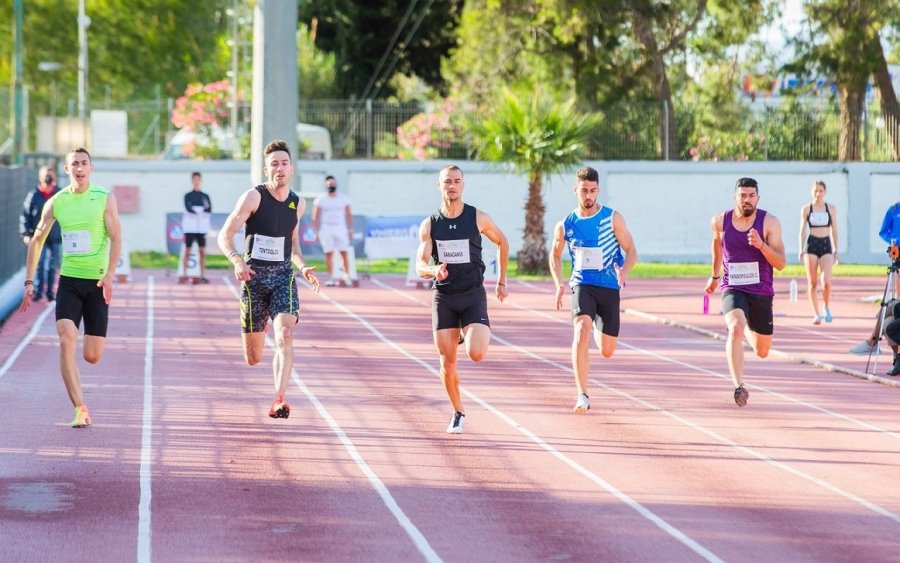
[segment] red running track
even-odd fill
[[[748,408],[735,408],[725,362],[721,316],[700,314],[702,280],[635,280],[624,290],[620,348],[611,360],[592,355],[591,410],[586,416],[573,415],[574,386],[569,364],[571,332],[568,313],[553,311],[549,284],[511,283],[508,303],[490,302],[494,340],[484,363],[459,362],[468,422],[462,436],[444,434],[451,410],[438,378],[430,328],[429,291],[406,288],[401,277],[379,276],[357,289],[327,289],[320,298],[303,289],[301,323],[295,334],[296,377],[290,389],[291,419],[274,421],[266,416],[271,394],[271,351],[262,365],[242,364],[234,282],[219,277],[209,286],[184,286],[158,272],[137,272],[132,282],[116,287],[107,351],[100,365],[81,367],[94,425],[82,431],[68,428],[71,411],[58,373],[57,342],[52,316],[43,305],[11,319],[0,333],[0,426],[0,561],[292,561],[771,560],[896,560],[900,551],[900,392],[889,377],[862,379],[866,359],[845,352],[866,335],[878,308],[862,298],[880,293],[883,280],[837,279],[833,323],[813,328],[806,304],[785,302],[787,280],[779,280],[774,354],[766,361],[748,356],[746,378],[751,394]],[[889,355],[880,357],[880,373],[890,365]]]

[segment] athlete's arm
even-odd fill
[[[561,310],[562,306],[562,298],[567,285],[563,282],[561,256],[565,246],[564,225],[564,221],[559,221],[554,228],[554,232],[549,263],[550,272],[555,284],[556,290],[556,311]]]
[[[351,235],[351,241],[352,243],[353,223],[353,219],[350,204],[348,203],[345,209],[346,223],[348,231]]]
[[[808,227],[807,223],[812,204],[804,205],[801,209],[801,213],[799,239],[799,260],[803,263],[803,256],[805,253],[805,243],[807,227]]]
[[[719,278],[722,276],[722,267],[723,251],[722,251],[724,220],[724,214],[716,214],[711,220],[711,227],[713,234],[711,243],[712,267],[712,272],[708,280],[705,291],[710,294],[717,288]]]
[[[51,200],[46,203],[43,208],[37,225],[27,245],[26,264],[26,272],[25,277],[26,281],[33,280],[38,265],[38,261],[42,251],[45,242],[55,221]],[[26,311],[30,306],[32,302],[33,284],[26,283],[23,294],[23,299],[19,309],[20,313]]]
[[[247,265],[240,254],[236,252],[233,242],[234,237],[246,223],[250,216],[258,209],[261,199],[260,195],[254,188],[244,193],[238,201],[234,209],[226,219],[217,237],[217,241],[221,250],[234,265],[236,279],[247,282],[255,272]]]
[[[750,228],[749,238],[750,244],[759,249],[770,265],[780,271],[785,267],[786,261],[780,221],[771,214],[767,214],[764,220],[763,228],[764,232],[762,238],[754,229]]]
[[[312,215],[313,229],[318,233],[320,226],[320,219],[321,211],[320,206],[315,202]]]
[[[104,220],[110,244],[108,266],[105,275],[98,281],[97,286],[102,288],[104,299],[107,304],[111,303],[112,295],[113,281],[121,252],[121,226],[117,206],[117,201],[113,193],[107,194],[106,208],[104,214]]]
[[[316,268],[313,266],[306,266],[299,240],[299,234],[300,222],[305,210],[305,203],[301,197],[297,210],[297,217],[298,221],[292,233],[291,254],[291,260],[299,269],[302,277],[311,285],[314,292],[319,294],[320,288],[320,283],[314,274]]]
[[[613,220],[612,222],[613,230],[619,245],[626,254],[622,267],[618,269],[618,279],[620,287],[624,287],[624,280],[633,268],[637,261],[637,253],[632,236],[626,226],[624,218],[621,214],[616,211],[613,215]]]
[[[419,233],[420,243],[416,255],[416,272],[420,277],[428,279],[435,279],[442,281],[447,278],[448,273],[446,267],[446,263],[435,265],[428,264],[431,257],[432,241],[430,231],[431,218],[425,218],[420,225]]]
[[[828,206],[831,216],[831,234],[833,249],[834,265],[837,265],[838,261],[838,235],[837,220],[838,214],[837,209],[833,206]]]
[[[509,257],[509,244],[507,238],[488,214],[478,210],[476,212],[476,220],[479,231],[498,247],[498,278],[495,292],[498,299],[502,302],[508,295],[506,283]]]

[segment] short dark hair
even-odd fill
[[[741,188],[755,188],[758,194],[758,184],[756,180],[752,178],[748,177],[742,177],[737,180],[735,187],[735,191]]]
[[[271,142],[265,147],[264,152],[264,158],[271,154],[275,152],[283,151],[287,153],[291,158],[291,153],[286,141],[282,140],[276,140]]]
[[[192,179],[196,177],[202,178],[202,174],[198,171],[194,171],[191,176],[192,178]]]
[[[92,157],[86,148],[82,147],[77,147],[69,150],[66,154],[65,160],[68,161],[68,157],[75,154],[80,153],[86,154],[92,162]]]
[[[439,175],[450,171],[456,171],[460,172],[460,174],[464,176],[462,169],[456,165],[451,164],[444,167],[439,171]]]
[[[330,180],[335,180],[335,177],[331,175],[327,175],[325,178],[325,180],[326,182]]]
[[[588,181],[595,182],[599,183],[599,175],[598,171],[590,167],[582,167],[576,171],[576,181]]]

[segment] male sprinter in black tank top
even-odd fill
[[[262,358],[266,327],[270,318],[274,325],[276,351],[273,363],[275,386],[275,398],[268,413],[271,418],[289,418],[290,407],[284,398],[293,365],[292,337],[294,326],[299,322],[299,301],[291,263],[295,264],[317,294],[319,290],[319,282],[314,274],[315,268],[305,266],[298,238],[298,224],[305,210],[305,201],[289,188],[294,170],[289,148],[284,141],[273,141],[264,148],[264,173],[269,181],[245,192],[225,222],[218,236],[218,243],[223,252],[234,265],[234,276],[242,283],[241,300],[241,319],[244,356],[248,365],[256,365]],[[233,237],[246,225],[245,253],[241,255],[233,246]]]
[[[440,210],[420,224],[420,244],[417,254],[416,268],[418,275],[434,280],[432,315],[435,344],[440,356],[440,375],[454,411],[446,433],[462,433],[465,416],[460,397],[457,367],[457,351],[461,330],[465,335],[466,354],[475,362],[480,362],[484,357],[490,341],[490,330],[485,289],[483,283],[484,264],[481,255],[482,233],[497,246],[499,271],[495,294],[501,302],[507,297],[506,279],[509,253],[508,240],[488,214],[463,203],[462,196],[464,186],[463,173],[459,167],[451,165],[440,170],[438,187],[442,197]]]

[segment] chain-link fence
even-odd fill
[[[784,98],[775,103],[754,103],[746,100],[727,109],[680,104],[670,113],[659,103],[626,103],[594,108],[602,119],[592,135],[585,157],[592,160],[737,160],[837,161],[840,130],[840,117],[837,100]],[[382,100],[304,100],[299,105],[298,121],[325,127],[330,132],[334,158],[402,159],[431,158],[460,160],[477,157],[473,151],[473,140],[466,131],[465,121],[484,118],[471,110],[424,102],[390,102]],[[118,109],[128,113],[128,153],[137,156],[160,156],[175,131],[171,123],[172,98],[163,97],[157,89],[152,99],[138,99],[122,103],[103,101],[94,105],[94,109]],[[870,101],[865,107],[860,125],[863,161],[892,161],[891,136],[877,101]],[[249,130],[250,108],[245,104],[239,108],[239,126],[243,132]],[[10,115],[9,94],[0,89],[0,115]],[[0,119],[0,146],[9,136],[9,120]]]
[[[26,248],[19,234],[19,220],[23,207],[24,198],[28,191],[38,184],[37,171],[26,167],[15,167],[9,168],[0,166],[0,245],[4,250],[0,255],[0,284],[4,283],[25,265]]]

